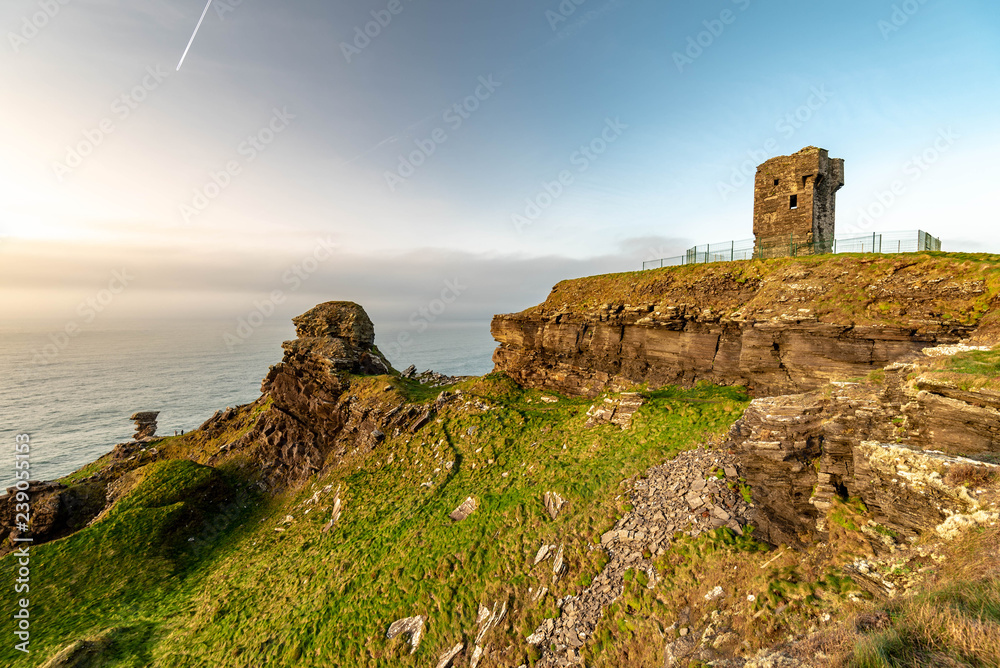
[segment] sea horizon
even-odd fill
[[[166,436],[196,428],[220,409],[254,402],[260,395],[260,384],[271,366],[282,360],[282,342],[296,338],[291,322],[269,321],[258,326],[243,339],[237,334],[238,323],[232,320],[108,320],[67,336],[58,321],[40,320],[5,323],[0,329],[0,345],[5,352],[0,358],[0,403],[8,408],[0,420],[0,454],[12,461],[16,434],[30,434],[33,445],[32,479],[54,481],[110,452],[116,444],[129,441],[135,429],[129,416],[138,411],[159,411],[157,435]],[[398,371],[412,365],[450,375],[476,376],[492,370],[491,354],[495,346],[487,322],[434,323],[419,332],[405,321],[376,325],[376,343]],[[0,473],[0,492],[14,484],[13,471]]]

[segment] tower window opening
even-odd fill
[[[790,209],[797,209],[798,207],[798,198],[797,194],[794,194],[790,196]]]

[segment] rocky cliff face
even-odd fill
[[[810,391],[832,380],[860,376],[931,347],[975,337],[993,337],[1000,277],[994,258],[959,262],[939,256],[910,255],[890,257],[823,257],[676,267],[640,273],[592,277],[558,284],[544,304],[521,313],[495,316],[491,331],[500,344],[494,355],[495,366],[526,386],[554,390],[571,396],[594,395],[607,388],[620,390],[633,384],[692,384],[699,381],[746,385],[757,397]]]
[[[974,522],[983,505],[976,494],[948,473],[962,468],[983,470],[985,475],[1000,474],[1000,468],[988,462],[997,450],[997,433],[1000,423],[996,392],[985,389],[967,390],[926,377],[926,358],[923,364],[892,364],[874,382],[839,383],[818,392],[755,399],[730,433],[728,446],[741,454],[741,468],[752,490],[756,511],[753,520],[767,542],[800,545],[828,538],[828,513],[840,503],[861,501],[875,524],[884,529],[883,534],[913,537],[926,532],[944,532],[955,523]]]

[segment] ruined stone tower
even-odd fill
[[[789,246],[794,244],[796,254],[818,254],[831,252],[835,233],[835,207],[836,193],[844,184],[844,160],[829,158],[827,150],[814,147],[807,147],[792,155],[772,158],[758,167],[755,183],[754,219],[753,223],[757,256],[787,255]]]

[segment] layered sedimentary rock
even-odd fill
[[[888,366],[881,384],[842,383],[818,392],[755,399],[730,432],[728,446],[738,452],[756,509],[753,519],[759,536],[772,543],[802,545],[828,536],[827,513],[840,502],[860,501],[877,524],[904,538],[941,530],[948,522],[971,516],[980,510],[980,499],[961,484],[947,481],[949,469],[960,466],[999,470],[996,466],[967,458],[1000,451],[1000,413],[993,407],[999,397],[991,391],[963,391],[922,378],[920,365],[896,364]]]
[[[296,340],[283,343],[282,347],[286,351],[283,364],[311,365],[319,374],[328,374],[334,371],[365,374],[388,374],[390,365],[374,346],[375,335],[373,323],[362,307],[352,302],[326,302],[291,320],[296,327]]]
[[[1000,393],[983,389],[971,392],[924,376],[917,376],[912,386],[915,391],[912,401],[903,407],[903,412],[909,423],[915,425],[937,449],[952,453],[975,454],[1000,451]]]
[[[544,304],[521,313],[495,316],[491,333],[500,344],[494,355],[495,366],[526,386],[557,391],[573,396],[593,396],[605,389],[623,389],[636,383],[689,385],[699,381],[746,385],[756,397],[810,391],[832,380],[859,376],[898,360],[910,359],[924,348],[961,341],[978,334],[992,336],[998,289],[996,265],[991,262],[961,262],[925,255],[861,257],[840,256],[676,267],[640,273],[600,276],[559,283]]]

